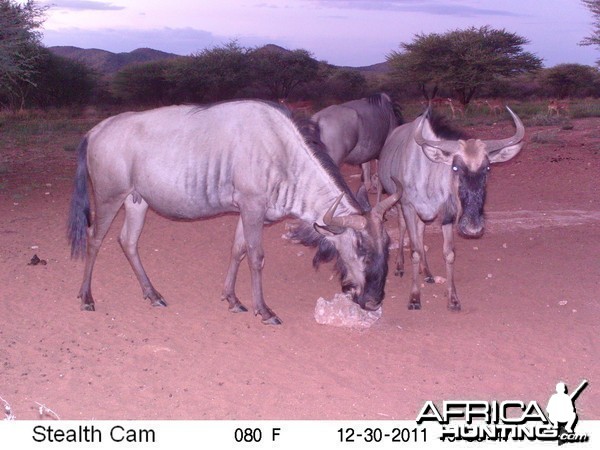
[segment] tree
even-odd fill
[[[582,3],[591,11],[594,18],[592,34],[581,41],[578,45],[587,46],[592,45],[596,46],[600,48],[600,0],[582,0]],[[596,60],[596,64],[600,65],[600,60]]]
[[[318,75],[315,80],[304,83],[296,88],[293,95],[287,99],[293,100],[296,99],[311,100],[318,104],[324,104],[339,103],[366,96],[370,90],[365,76],[356,70],[335,67],[325,62],[320,62]]]
[[[33,78],[37,72],[36,64],[41,56],[40,32],[38,31],[44,20],[45,7],[40,6],[33,0],[28,0],[22,5],[12,0],[0,0],[0,101],[12,108],[23,108],[28,91],[34,84]]]
[[[593,67],[579,64],[561,64],[545,70],[542,73],[543,85],[549,89],[549,94],[560,99],[568,97],[584,97],[594,95],[597,91],[599,75],[597,70]]]
[[[249,63],[248,50],[240,46],[235,40],[223,46],[206,49],[199,53],[190,57],[181,59],[168,72],[167,77],[174,87],[174,98],[178,101],[201,102],[207,102],[225,100],[234,98],[252,82],[249,73]]]
[[[582,2],[592,13],[594,17],[593,25],[594,29],[591,35],[583,39],[580,43],[580,45],[593,45],[600,46],[600,0],[582,0]]]
[[[36,85],[31,90],[26,106],[36,106],[44,108],[51,107],[80,106],[88,103],[96,86],[96,75],[84,63],[56,55],[43,47],[36,65],[36,71],[31,81]]]
[[[119,100],[129,104],[133,104],[141,106],[158,106],[163,104],[172,103],[170,96],[173,89],[173,82],[168,79],[168,74],[175,64],[175,60],[161,60],[151,62],[130,64],[116,73],[111,85],[112,94]]]
[[[478,28],[472,27],[465,30],[456,30],[441,34],[418,34],[412,43],[401,43],[402,52],[391,52],[387,59],[391,67],[391,74],[395,83],[417,83],[426,98],[434,97],[439,89],[444,88],[454,92],[462,104],[466,105],[477,91],[487,85],[492,85],[498,78],[509,78],[522,73],[532,72],[541,68],[542,63],[540,59],[522,48],[529,40],[512,33],[485,26]]]
[[[274,46],[265,46],[251,51],[251,59],[252,71],[256,85],[265,88],[272,99],[285,99],[291,96],[294,90],[300,85],[317,79],[319,72],[319,65],[318,61],[314,59],[308,51],[301,49],[290,51]]]

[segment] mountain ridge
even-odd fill
[[[117,72],[126,66],[131,64],[158,61],[168,59],[181,58],[182,56],[148,48],[139,48],[129,52],[116,53],[96,48],[86,49],[73,46],[55,46],[47,48],[53,53],[62,57],[79,61],[103,75],[111,75]]]
[[[136,49],[130,52],[124,52],[116,53],[105,50],[94,48],[85,49],[73,46],[53,46],[47,48],[53,53],[59,56],[81,62],[101,74],[107,76],[112,75],[128,65],[138,63],[143,63],[168,59],[183,58],[187,58],[184,56],[143,47]],[[341,69],[354,70],[363,73],[385,73],[389,71],[389,67],[387,62],[383,62],[371,65],[358,67],[344,66],[333,66]],[[274,44],[268,44],[260,48],[263,50],[272,51],[290,51]]]

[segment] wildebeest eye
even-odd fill
[[[452,169],[453,171],[457,172],[459,170],[458,166],[454,165],[453,164]]]

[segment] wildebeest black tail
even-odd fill
[[[74,183],[74,189],[71,201],[68,223],[67,235],[71,245],[71,258],[83,257],[86,253],[87,241],[87,228],[91,225],[90,210],[90,204],[87,183],[88,172],[87,171],[87,151],[88,141],[86,136],[81,142],[78,148],[78,161]]]

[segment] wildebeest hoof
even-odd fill
[[[229,307],[229,311],[233,313],[245,312],[249,311],[248,310],[245,306],[240,303],[238,303]]]
[[[428,276],[424,278],[424,281],[430,284],[436,283],[435,282],[435,280],[433,276]]]
[[[367,311],[376,311],[380,309],[381,307],[381,303],[371,302],[373,301],[369,301],[365,303],[365,305],[361,308]]]
[[[396,271],[394,273],[395,276],[403,277],[404,273],[404,270],[402,269],[396,269]]]
[[[267,319],[262,319],[262,323],[266,325],[281,325],[282,323],[282,321],[275,315]]]
[[[82,303],[80,309],[83,311],[95,311],[95,307],[94,304],[84,303]]]
[[[408,309],[411,310],[420,310],[421,308],[421,303],[411,302],[410,302],[408,306]]]
[[[461,311],[461,307],[460,303],[449,303],[448,306],[448,310],[452,312],[459,312]]]
[[[151,302],[151,306],[156,307],[167,307],[167,304],[165,300],[161,298],[154,300]]]

